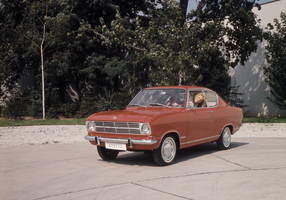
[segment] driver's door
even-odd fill
[[[187,111],[188,119],[188,132],[186,140],[186,145],[189,146],[196,145],[194,144],[204,143],[204,141],[208,140],[212,137],[213,121],[212,112],[210,108],[192,108]]]
[[[198,144],[203,143],[208,140],[210,140],[213,135],[212,133],[213,129],[213,120],[212,109],[214,108],[205,107],[201,107],[197,108],[193,107],[189,107],[187,111],[188,121],[188,131],[186,141],[186,146],[192,146]],[[189,91],[188,103],[192,103],[194,96],[199,93],[205,93],[202,91]]]

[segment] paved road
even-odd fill
[[[160,167],[156,165],[151,157],[142,153],[127,152],[121,153],[115,161],[109,162],[102,161],[97,154],[96,148],[88,143],[24,146],[0,148],[0,199],[10,200],[28,200],[43,199],[47,200],[64,199],[81,199],[116,200],[121,199],[130,200],[139,199],[156,200],[160,199],[175,200],[189,199],[200,200],[217,199],[221,200],[252,199],[266,200],[273,199],[286,199],[286,138],[233,138],[232,147],[226,151],[216,151],[216,144],[208,144],[179,151],[176,161],[172,166]]]

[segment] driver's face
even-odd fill
[[[201,103],[203,99],[201,95],[199,95],[195,97],[195,104],[197,104]]]

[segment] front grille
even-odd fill
[[[96,132],[114,133],[123,134],[140,134],[140,128],[139,123],[129,122],[108,122],[94,121],[96,125]]]

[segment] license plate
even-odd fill
[[[127,150],[126,145],[127,144],[123,144],[109,143],[105,143],[105,145],[106,149],[121,150]]]

